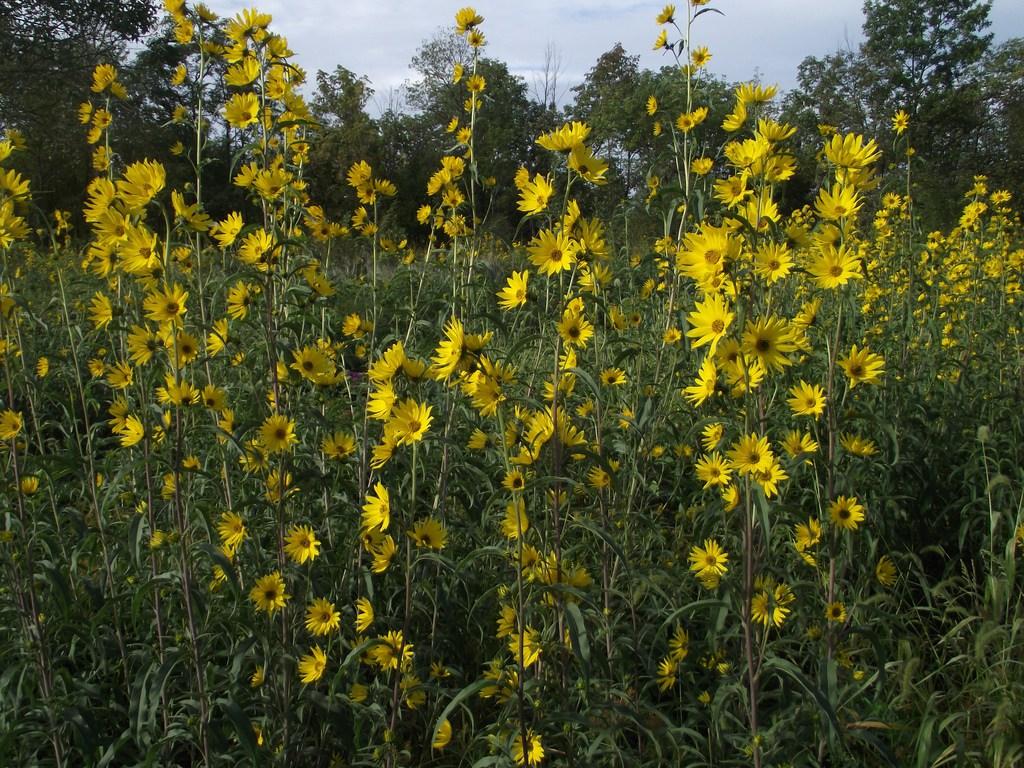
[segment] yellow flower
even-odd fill
[[[96,292],[90,302],[90,319],[96,329],[103,329],[112,321],[113,315],[113,309],[109,298],[101,292]]]
[[[130,415],[125,418],[124,423],[116,431],[120,438],[120,444],[124,447],[131,447],[141,442],[145,435],[145,428],[139,417]]]
[[[525,509],[525,503],[521,498],[517,498],[506,505],[506,510],[501,526],[503,535],[510,540],[516,540],[529,529],[530,524]]]
[[[789,249],[785,244],[769,243],[758,248],[755,254],[754,268],[755,274],[764,279],[769,287],[788,275],[793,265],[793,261]]]
[[[787,584],[774,584],[771,579],[763,580],[759,578],[760,584],[759,590],[753,597],[751,603],[751,619],[768,627],[773,626],[780,629],[791,610],[790,605],[796,598]]]
[[[857,255],[844,244],[837,248],[833,243],[820,246],[817,256],[807,266],[807,271],[814,279],[815,284],[819,287],[827,289],[834,289],[846,284],[849,280],[862,278],[861,263]]]
[[[659,690],[663,692],[668,690],[676,685],[678,672],[678,662],[670,656],[667,656],[659,662],[657,677]]]
[[[780,371],[794,362],[785,355],[797,349],[786,321],[775,317],[769,317],[747,322],[742,341],[742,350],[743,354],[757,359],[766,370]]]
[[[520,195],[518,209],[529,215],[539,214],[545,210],[554,192],[554,188],[549,179],[539,173],[534,176],[533,181],[528,181],[519,187]]]
[[[817,545],[821,541],[822,531],[820,522],[815,518],[809,518],[806,524],[801,523],[795,524],[793,528],[794,536],[794,547],[798,553],[803,554]]]
[[[859,435],[852,433],[840,433],[840,444],[846,451],[852,455],[860,457],[869,457],[878,453],[877,447],[872,440],[864,438]]]
[[[881,152],[872,138],[865,144],[862,135],[848,134],[844,136],[835,134],[825,146],[824,150],[826,158],[835,165],[841,168],[854,170],[863,168],[877,161],[881,156]]]
[[[774,459],[767,437],[759,437],[757,433],[750,433],[734,443],[728,452],[729,458],[733,466],[739,474],[746,475],[765,470],[770,467]]]
[[[117,80],[117,70],[113,65],[107,64],[98,64],[93,71],[93,80],[91,90],[96,93],[101,93]]]
[[[361,520],[361,525],[364,532],[373,530],[386,531],[390,523],[390,508],[389,491],[378,481],[373,488],[377,496],[367,495],[366,503],[362,508],[363,512]]]
[[[720,422],[713,422],[704,427],[702,431],[702,435],[701,444],[706,451],[712,451],[717,448],[724,434],[724,425]]]
[[[676,626],[673,635],[668,644],[670,658],[679,663],[685,660],[689,652],[689,636],[686,630],[681,626]]]
[[[707,175],[713,169],[713,160],[705,157],[698,158],[695,158],[691,163],[691,168],[692,172],[699,176]]]
[[[695,470],[699,479],[704,482],[703,488],[708,489],[712,487],[728,485],[732,472],[729,462],[716,451],[709,455],[703,456],[695,463]]]
[[[731,133],[739,130],[746,121],[748,114],[745,101],[737,100],[731,113],[729,113],[723,121],[722,126],[723,130]]]
[[[295,370],[304,378],[315,383],[333,380],[335,369],[334,365],[331,361],[321,350],[314,346],[306,346],[299,350],[293,350],[292,354],[294,361],[290,367]]]
[[[656,18],[656,23],[661,24],[661,25],[674,23],[674,17],[676,9],[674,4],[666,4],[660,14],[659,12]]]
[[[175,356],[174,362],[175,368],[181,368],[193,361],[198,356],[199,348],[198,340],[191,334],[181,331],[174,337],[173,344]]]
[[[283,608],[290,597],[286,592],[285,584],[278,570],[270,574],[260,577],[250,592],[250,597],[257,609],[272,615],[277,610]]]
[[[563,124],[560,128],[541,135],[536,142],[539,146],[550,151],[570,151],[575,147],[585,142],[591,131],[590,127],[581,122],[575,121]]]
[[[578,244],[563,232],[555,232],[549,229],[544,229],[537,235],[533,239],[528,247],[532,263],[537,267],[540,273],[550,276],[556,275],[562,271],[571,269],[576,262],[576,254],[578,250]]]
[[[898,136],[902,135],[907,129],[910,123],[910,116],[905,111],[901,109],[894,114],[892,118],[892,125],[893,129]]]
[[[875,576],[878,582],[885,588],[891,588],[895,583],[897,576],[897,569],[891,558],[887,555],[883,555],[877,562],[875,570]]]
[[[354,683],[350,686],[348,695],[351,700],[356,703],[361,703],[365,701],[369,693],[367,686],[359,683]]]
[[[316,558],[319,554],[320,543],[311,527],[304,525],[293,525],[286,536],[284,549],[285,553],[292,561],[301,565]]]
[[[411,398],[405,400],[395,408],[393,415],[386,428],[391,430],[392,438],[400,445],[408,445],[422,440],[432,421],[431,406],[419,403]]]
[[[859,350],[855,343],[847,357],[838,359],[838,363],[843,369],[849,381],[851,389],[861,383],[875,384],[884,373],[884,358],[880,355],[870,352],[867,347]]]
[[[499,300],[499,304],[502,309],[508,311],[525,305],[527,298],[527,285],[529,277],[529,271],[525,270],[521,272],[513,271],[512,275],[508,278],[506,287],[499,291],[497,295]]]
[[[825,617],[829,622],[838,623],[842,623],[846,621],[847,617],[847,612],[845,606],[842,602],[837,601],[829,604],[826,608],[825,613]]]
[[[155,353],[161,349],[161,338],[147,327],[133,325],[127,337],[127,344],[130,360],[136,366],[144,365],[151,361]]]
[[[712,55],[706,46],[699,46],[701,47],[694,48],[691,54],[691,64],[693,68],[698,69],[705,67],[711,59]]]
[[[611,367],[603,370],[600,375],[600,380],[603,385],[608,386],[622,386],[628,383],[628,377],[626,373],[623,369],[616,367]]]
[[[413,656],[413,645],[405,642],[403,632],[399,630],[389,632],[377,638],[378,643],[368,650],[368,655],[371,661],[382,670],[397,669],[402,661],[411,660]]]
[[[703,547],[696,545],[692,547],[688,557],[691,571],[699,578],[704,579],[709,576],[722,577],[727,571],[728,553],[724,551],[716,540],[709,538],[704,541]]]
[[[336,609],[332,602],[324,598],[318,598],[308,605],[305,622],[306,629],[312,634],[319,636],[323,636],[338,629],[340,625],[341,615]]]
[[[203,388],[202,395],[202,402],[205,407],[216,412],[222,412],[227,406],[226,392],[221,388],[211,384]]]
[[[424,547],[435,550],[442,550],[447,544],[447,531],[440,522],[431,517],[417,522],[408,534],[417,547]]]
[[[10,440],[16,437],[20,432],[23,426],[23,416],[21,412],[8,409],[0,413],[0,440]]]
[[[199,403],[201,399],[201,392],[188,381],[184,379],[176,380],[172,374],[166,374],[165,379],[165,385],[157,388],[156,392],[158,401],[163,405],[187,406]]]
[[[355,626],[358,633],[363,634],[373,623],[375,617],[372,605],[366,597],[360,597],[356,602],[356,613]]]
[[[456,12],[455,19],[455,27],[458,34],[463,35],[475,27],[483,23],[484,18],[476,12],[474,8],[470,7],[463,7]]]
[[[147,319],[161,323],[167,322],[174,323],[179,323],[186,312],[186,301],[189,294],[180,285],[174,284],[147,295],[143,302],[143,306]]]
[[[840,496],[829,504],[829,513],[833,523],[843,529],[849,531],[854,531],[865,518],[865,510],[855,497]]]
[[[702,123],[706,118],[708,114],[708,107],[701,107],[691,112],[680,114],[676,120],[676,128],[682,132],[687,133]]]
[[[278,414],[269,417],[265,420],[259,431],[259,440],[264,449],[270,454],[287,451],[297,439],[294,431],[295,423],[285,415]]]
[[[121,200],[131,209],[141,208],[148,204],[164,187],[166,182],[166,171],[161,163],[154,161],[146,160],[131,164],[125,171],[123,179],[117,181],[117,193]]]
[[[717,385],[718,370],[711,356],[707,355],[702,362],[697,377],[692,385],[684,388],[682,393],[687,400],[695,406],[699,406],[715,394]]]
[[[826,405],[825,392],[819,384],[809,384],[802,380],[789,390],[792,396],[788,401],[789,406],[794,414],[798,416],[812,416],[816,418],[823,413]]]
[[[302,657],[299,662],[298,668],[301,680],[304,684],[308,684],[318,681],[323,675],[325,671],[327,660],[326,655],[318,644],[311,649],[310,653]]]
[[[459,366],[462,360],[465,342],[464,327],[459,319],[452,317],[444,328],[445,338],[438,346],[432,359],[433,364],[432,373],[433,377],[438,380],[444,380],[451,376]]]
[[[354,454],[356,446],[355,437],[350,433],[337,431],[332,434],[324,437],[321,446],[323,452],[327,458],[338,460],[342,460]]]
[[[691,327],[686,333],[687,337],[694,339],[692,346],[696,348],[710,343],[709,354],[714,354],[719,341],[724,336],[736,314],[730,311],[728,300],[721,294],[716,294],[709,295],[704,301],[695,303],[695,310],[687,315],[687,321]]]
[[[779,86],[764,86],[754,83],[742,83],[735,90],[736,99],[739,103],[748,104],[764,103],[775,97]]]
[[[108,368],[107,375],[107,382],[115,389],[124,390],[132,385],[134,378],[134,373],[132,367],[128,364],[124,362],[118,362]]]
[[[223,114],[225,118],[231,126],[237,129],[243,129],[256,123],[259,119],[259,101],[257,95],[253,93],[248,92],[233,94],[224,107]]]
[[[804,453],[815,453],[818,449],[818,443],[807,433],[794,430],[786,433],[782,443],[782,447],[789,456],[795,458]]]
[[[540,736],[531,729],[527,729],[525,736],[518,730],[513,740],[512,751],[513,757],[517,765],[537,766],[541,763],[545,754]]]
[[[846,185],[836,183],[830,191],[822,187],[815,202],[815,209],[822,218],[828,220],[839,220],[857,214],[862,204],[862,200],[856,190]]]
[[[594,156],[591,150],[583,144],[578,144],[571,149],[567,164],[569,168],[576,172],[585,180],[593,184],[602,185],[606,183],[605,176],[609,166],[607,161]]]
[[[452,735],[452,726],[446,717],[439,725],[431,744],[432,749],[440,750],[445,748],[450,742]]]
[[[224,79],[227,85],[235,87],[243,87],[253,82],[259,77],[260,69],[258,60],[252,56],[248,56],[241,60],[231,65],[225,74]]]
[[[244,223],[240,213],[236,212],[232,212],[223,220],[215,224],[211,231],[212,235],[217,241],[221,248],[227,248],[234,242]]]
[[[217,529],[221,543],[231,551],[235,552],[241,544],[245,537],[246,533],[246,528],[240,514],[228,511],[221,514]]]
[[[569,307],[563,314],[562,318],[557,327],[560,335],[567,346],[583,348],[594,334],[594,327],[582,314]]]
[[[773,457],[766,467],[751,473],[752,478],[760,485],[762,490],[767,498],[771,498],[778,494],[778,484],[783,481],[789,479],[788,475],[783,469],[776,458]]]
[[[746,170],[742,170],[738,173],[729,177],[715,181],[713,187],[715,197],[731,209],[745,202],[754,193],[746,186],[750,173]],[[736,142],[731,142],[727,147],[736,146]]]

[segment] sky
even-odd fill
[[[285,36],[311,81],[318,70],[332,71],[338,64],[370,79],[375,95],[369,109],[379,114],[404,82],[416,76],[408,64],[420,45],[443,27],[454,25],[454,14],[468,0],[206,0],[209,7],[221,15],[231,15],[253,5],[275,17],[271,29]],[[544,68],[546,51],[553,45],[560,63],[559,92],[581,81],[600,56],[620,41],[629,54],[640,54],[640,66],[653,69],[673,63],[670,54],[651,50],[660,28],[654,20],[664,3],[598,0],[480,0],[472,5],[485,19],[482,29],[488,40],[486,55],[506,62],[513,73],[523,77],[532,93]],[[822,56],[842,48],[854,48],[861,42],[862,0],[714,0],[710,5],[725,14],[707,13],[694,22],[693,45],[706,45],[712,53],[711,71],[730,81],[758,79],[765,84],[778,84],[784,91],[795,86],[798,63],[807,55]],[[1024,7],[1019,0],[994,0],[990,17],[995,43],[1024,35]]]

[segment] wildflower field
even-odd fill
[[[287,43],[258,10],[221,20],[203,6],[165,1],[175,38],[188,57],[169,77],[192,96],[172,117],[184,136],[164,157],[123,155],[118,116],[129,102],[115,62],[98,65],[80,106],[81,146],[93,169],[77,210],[42,211],[17,158],[31,149],[16,131],[0,142],[0,437],[4,518],[0,524],[0,764],[14,766],[1011,766],[1024,764],[1024,612],[1019,552],[1024,548],[1022,230],[1014,196],[977,176],[947,228],[926,230],[913,193],[913,120],[893,104],[891,143],[828,126],[803,137],[774,110],[775,87],[741,83],[722,106],[705,101],[704,1],[663,8],[651,30],[673,63],[675,88],[650,93],[635,120],[656,143],[658,160],[612,216],[598,215],[593,195],[609,181],[609,166],[584,121],[561,120],[534,138],[536,164],[499,177],[476,145],[495,105],[479,63],[491,31],[474,8],[457,10],[454,27],[469,53],[449,74],[462,106],[447,125],[447,150],[423,187],[401,188],[365,159],[338,170],[347,213],[333,218],[311,193],[305,170],[320,138]],[[244,204],[223,210],[207,202],[209,115],[222,117],[236,141],[229,177]],[[794,205],[784,191],[796,168],[795,142],[813,143],[814,192]],[[511,237],[490,225],[495,199],[515,201]],[[192,175],[167,174],[169,158],[187,158]]]

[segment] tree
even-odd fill
[[[533,94],[533,100],[552,112],[556,111],[559,103],[565,94],[565,88],[560,86],[559,79],[563,69],[563,63],[561,54],[554,43],[549,42],[545,48],[544,59],[544,65],[540,72],[534,75]]]
[[[891,115],[901,108],[912,117],[912,143],[918,155],[919,197],[927,196],[926,206],[952,216],[959,202],[949,188],[962,192],[982,166],[979,138],[985,119],[980,66],[989,49],[993,35],[987,33],[991,3],[987,0],[930,0],[927,4],[909,0],[865,0],[863,59],[870,76],[864,85],[876,134],[886,134]]]
[[[992,36],[988,34],[990,2],[986,0],[864,0],[864,42],[859,49],[842,51],[820,58],[809,57],[800,64],[798,89],[786,97],[785,116],[802,129],[803,136],[815,136],[811,128],[816,122],[834,124],[841,130],[861,132],[878,138],[881,146],[891,146],[894,137],[890,119],[899,110],[905,110],[911,117],[910,140],[916,154],[914,162],[915,194],[922,203],[921,209],[936,212],[937,218],[946,219],[955,214],[963,190],[969,186],[973,175],[989,168],[992,162],[984,138],[988,116],[983,71]],[[811,148],[806,145],[801,153],[804,177]]]
[[[456,63],[464,66],[467,76],[472,65],[472,52],[464,40],[449,29],[441,31],[422,44],[409,66],[420,76],[406,84],[406,102],[413,111],[410,115],[392,111],[381,117],[383,168],[400,187],[414,190],[404,204],[414,206],[402,214],[402,221],[411,222],[417,201],[416,194],[425,195],[427,181],[438,168],[441,156],[452,148],[453,139],[446,129],[452,118],[459,118],[463,127],[468,120],[464,107],[466,92],[464,83],[453,83],[452,75]],[[510,236],[520,216],[516,210],[516,197],[509,184],[519,166],[535,167],[539,157],[534,141],[538,134],[550,128],[551,118],[546,109],[528,98],[528,87],[523,78],[512,74],[504,62],[482,56],[477,62],[477,72],[486,82],[476,120],[474,141],[480,181],[491,177],[501,182],[492,188],[494,197],[484,204],[488,210],[488,226],[502,236]]]
[[[423,42],[408,66],[419,76],[405,84],[406,102],[413,111],[428,117],[439,125],[445,124],[450,117],[460,111],[464,90],[453,83],[452,75],[457,63],[467,67],[472,59],[472,51],[465,39],[455,33],[452,28],[438,30],[431,38]]]
[[[987,171],[996,185],[1009,189],[1019,203],[1024,202],[1024,38],[1014,38],[1000,45],[984,63],[983,78],[987,120],[979,139],[987,154]]]
[[[808,56],[799,64],[797,77],[798,87],[787,94],[782,104],[782,119],[798,129],[790,143],[798,162],[796,175],[784,189],[787,201],[797,206],[812,200],[820,182],[817,156],[822,140],[818,125],[834,126],[839,131],[873,135],[873,128],[870,107],[865,94],[865,84],[870,76],[864,59],[856,50],[846,49],[819,58]]]
[[[36,200],[45,207],[71,208],[78,199],[89,175],[87,152],[82,152],[82,130],[76,119],[76,107],[89,93],[91,71],[100,61],[115,62],[124,59],[127,43],[141,39],[155,19],[155,3],[150,0],[0,0],[0,126],[19,129],[26,135],[29,151],[22,156],[23,169],[33,178]]]
[[[366,111],[366,106],[373,94],[369,79],[364,76],[359,76],[339,64],[331,74],[319,70],[316,76],[316,88],[310,105],[311,113],[319,124],[310,151],[308,169],[312,198],[324,206],[329,216],[337,217],[345,210],[348,198],[344,175],[352,164],[364,159],[375,166],[380,160],[380,136],[378,127]]]
[[[934,0],[924,3],[913,0],[865,0],[863,29],[866,39],[861,51],[873,74],[869,95],[877,113],[887,105],[897,104],[913,116],[973,81],[978,65],[989,49],[993,35],[984,33],[989,26],[990,0]]]
[[[644,176],[637,162],[641,150],[650,146],[650,131],[639,118],[644,112],[644,105],[648,94],[641,84],[641,74],[638,66],[639,56],[627,54],[621,43],[616,43],[613,48],[601,55],[581,83],[572,88],[576,100],[571,110],[572,116],[589,124],[592,129],[591,140],[596,152],[610,160],[611,194],[618,194],[619,200],[637,191]]]

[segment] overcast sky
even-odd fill
[[[210,8],[226,16],[253,5],[275,17],[271,29],[287,37],[298,62],[313,80],[317,70],[332,71],[338,64],[371,80],[378,109],[403,82],[414,76],[408,64],[421,43],[445,26],[451,26],[457,9],[469,3],[486,19],[482,28],[488,40],[486,55],[504,61],[533,88],[538,72],[543,70],[546,50],[553,43],[561,60],[560,90],[579,82],[601,54],[621,42],[629,54],[639,54],[641,66],[653,69],[671,63],[670,55],[650,50],[659,28],[654,20],[664,3],[596,0],[488,0],[477,2],[430,0],[206,0]],[[786,89],[795,86],[797,66],[806,55],[820,56],[845,47],[855,47],[861,40],[862,0],[715,0],[711,3],[725,15],[709,13],[696,20],[693,45],[707,45],[712,53],[711,70],[731,81],[754,79]],[[994,0],[991,17],[996,42],[1024,35],[1024,4],[1019,0]]]

